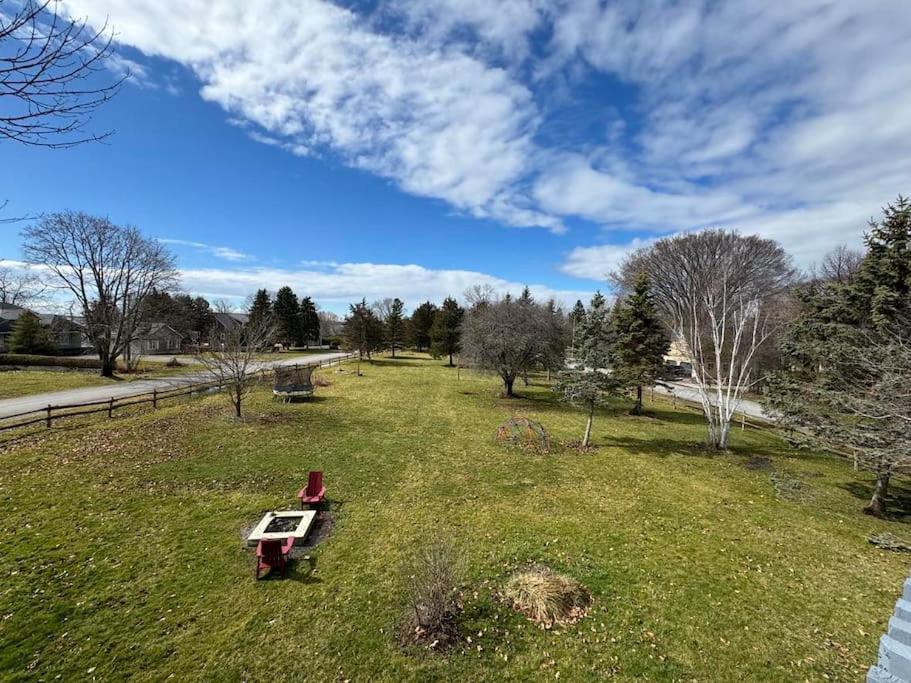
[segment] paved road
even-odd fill
[[[670,382],[669,385],[673,388],[673,392],[678,398],[701,405],[701,403],[697,389],[693,385],[680,382]],[[766,420],[771,418],[765,413],[761,404],[752,400],[742,399],[739,404],[738,411],[750,417]],[[672,392],[666,387],[659,385],[654,388],[659,393],[669,394]]]
[[[44,409],[49,405],[62,405],[95,401],[102,401],[112,398],[120,399],[151,392],[156,389],[162,391],[194,385],[211,381],[211,375],[206,371],[198,371],[166,378],[139,380],[106,386],[80,388],[56,392],[50,392],[0,400],[0,418],[32,410]],[[272,361],[264,361],[256,364],[253,371],[277,365],[315,364],[344,356],[345,352],[328,352]]]

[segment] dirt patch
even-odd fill
[[[745,469],[757,471],[767,471],[771,470],[773,466],[771,458],[764,456],[751,456],[743,462]]]

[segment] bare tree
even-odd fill
[[[106,219],[69,211],[46,216],[23,232],[25,258],[33,264],[43,264],[55,277],[58,287],[71,291],[82,311],[87,336],[94,346],[102,363],[101,375],[113,376],[117,359],[127,351],[139,323],[144,301],[151,292],[171,289],[176,284],[177,276],[173,256],[156,240],[143,237],[136,227],[117,226]]]
[[[0,138],[35,146],[64,148],[107,137],[111,132],[100,134],[84,133],[83,128],[96,108],[114,96],[126,76],[114,81],[100,73],[112,52],[112,38],[104,24],[99,30],[90,29],[85,20],[74,21],[62,15],[57,0],[27,0],[23,3],[0,0]]]
[[[550,357],[556,347],[563,342],[564,331],[559,318],[559,311],[523,298],[517,299],[508,296],[498,300],[483,300],[467,312],[462,325],[461,356],[469,366],[497,374],[503,382],[503,396],[513,397],[514,380]]]
[[[242,417],[242,405],[245,398],[257,380],[256,373],[259,367],[256,356],[262,347],[268,343],[274,333],[273,323],[271,316],[252,320],[246,326],[239,326],[223,332],[219,335],[219,343],[211,345],[220,349],[199,354],[198,359],[216,381],[227,389],[236,417]]]
[[[711,230],[698,233],[669,237],[634,253],[626,259],[615,279],[629,292],[640,273],[645,272],[650,280],[656,301],[673,338],[689,357],[703,410],[708,424],[709,442],[716,448],[727,449],[731,421],[739,405],[743,392],[758,379],[752,372],[754,356],[775,328],[775,302],[793,280],[794,271],[789,258],[777,242],[720,230]]]
[[[18,306],[27,306],[41,300],[47,289],[47,285],[43,281],[40,275],[33,269],[27,266],[23,268],[12,268],[4,266],[0,268],[0,304],[6,304]]]
[[[818,267],[813,269],[812,275],[814,279],[841,284],[847,284],[858,271],[864,259],[864,253],[859,250],[852,249],[844,245],[839,245],[827,253],[823,258]]]

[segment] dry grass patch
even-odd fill
[[[571,577],[555,572],[546,566],[536,565],[511,575],[502,593],[503,599],[513,608],[544,628],[550,628],[555,625],[569,625],[577,622],[585,616],[592,602],[592,598],[586,587]]]

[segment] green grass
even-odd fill
[[[46,370],[6,370],[0,372],[0,399],[11,398],[31,394],[85,387],[109,385],[113,381],[100,376],[97,371],[65,370],[56,371]]]
[[[883,529],[907,536],[903,523],[874,520],[859,513],[871,481],[839,460],[786,450],[772,434],[736,431],[730,455],[710,455],[698,446],[705,432],[698,416],[659,404],[646,417],[630,417],[623,405],[596,415],[595,450],[584,453],[562,447],[545,456],[498,447],[491,438],[498,423],[513,413],[541,420],[559,444],[581,437],[582,415],[555,402],[545,386],[522,387],[523,399],[499,400],[494,381],[413,357],[361,365],[365,376],[321,370],[331,382],[312,403],[274,404],[264,389],[252,398],[245,421],[233,421],[223,396],[209,396],[153,411],[18,438],[0,449],[0,679],[13,680],[123,679],[316,680],[556,680],[590,680],[613,676],[621,680],[858,680],[876,657],[877,644],[907,571],[907,557],[873,549],[865,537]],[[446,655],[405,654],[396,643],[395,630],[404,606],[397,571],[409,550],[438,534],[453,541],[462,560],[465,579],[464,646]],[[331,536],[297,564],[288,580],[253,582],[253,554],[242,544],[242,531],[268,509],[291,507],[309,469],[322,469],[337,521]],[[575,626],[544,631],[496,601],[494,593],[512,571],[534,560],[583,582],[595,598],[589,615]],[[804,502],[778,501],[767,472],[745,468],[746,455],[771,457],[776,471],[804,482]]]
[[[122,381],[130,381],[174,376],[189,372],[202,370],[201,366],[186,365],[170,368],[161,363],[142,360],[136,371],[128,374],[120,374],[114,379],[101,377],[98,370],[0,370],[0,399],[11,398],[39,393],[59,391],[79,388],[112,385]]]

